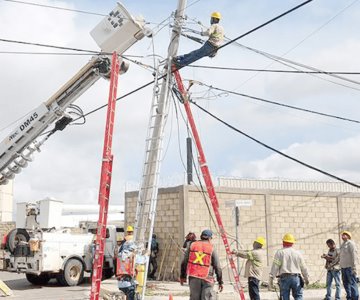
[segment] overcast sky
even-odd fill
[[[233,126],[269,145],[307,163],[350,181],[359,182],[360,154],[358,147],[360,141],[359,124],[332,119],[269,104],[215,90],[196,84],[191,90],[192,97],[198,104]],[[242,44],[306,65],[326,71],[360,72],[360,39],[358,31],[360,24],[360,1],[315,0],[309,4],[238,41]],[[69,203],[97,203],[106,109],[102,109],[86,118],[86,125],[72,126],[50,138],[32,163],[17,176],[14,183],[15,202],[38,200],[47,197],[54,197]],[[180,71],[184,79],[191,79],[215,87],[338,116],[360,120],[359,85],[333,77],[316,75],[220,70],[189,67]],[[47,48],[0,42],[0,102],[1,106],[0,133],[1,138],[16,126],[12,123],[47,100],[85,64],[92,56],[33,54],[61,51]],[[72,9],[66,11],[0,0],[0,38],[91,50],[99,49],[88,33],[102,20],[101,16],[71,11],[78,10],[106,14],[116,5],[116,1],[46,1],[34,0],[35,3]],[[193,111],[210,169],[216,181],[216,176],[234,176],[246,178],[276,178],[305,180],[331,180],[322,175],[286,159],[257,144],[213,119],[194,106]],[[125,190],[137,190],[141,176],[152,91],[151,86],[117,102],[116,121],[113,145],[114,160],[111,204],[122,204]],[[229,39],[235,38],[302,2],[302,1],[221,0],[215,1],[193,0],[188,2],[186,27],[199,31],[202,27],[196,22],[209,26],[209,15],[214,11],[220,11],[223,17],[221,22]],[[152,39],[144,38],[124,54],[137,56],[137,60],[153,66],[153,53],[157,59],[166,56],[171,31],[167,19],[176,8],[177,1],[126,0],[122,2],[134,16],[142,15],[156,34]],[[179,110],[172,100],[164,144],[164,156],[161,172],[161,185],[172,186],[184,182],[184,171],[186,129]],[[215,59],[204,58],[193,65],[240,68],[294,70],[286,66],[233,44],[220,50]],[[152,70],[131,64],[128,72],[119,78],[118,97],[152,80]],[[87,112],[107,102],[109,82],[101,79],[74,103]],[[186,53],[200,45],[181,37],[179,54]],[[360,80],[360,75],[342,75],[355,81]],[[4,53],[8,51],[35,52],[31,54]]]

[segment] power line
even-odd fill
[[[277,16],[258,26],[239,36],[234,39],[233,39],[219,47],[218,50],[227,46],[248,35],[258,30],[275,21],[298,9],[308,4],[314,0],[308,0],[292,8]]]
[[[1,39],[0,37],[0,42],[14,43],[18,44],[36,46],[50,48],[65,50],[69,50],[79,52],[83,52],[95,54],[102,54],[111,55],[111,53],[101,53],[98,51],[81,49],[77,48],[68,47],[52,45],[39,43],[27,42],[23,41],[6,39]]]
[[[274,152],[303,166],[313,170],[329,177],[348,184],[357,188],[360,188],[360,186],[354,183],[342,178],[325,171],[297,159],[278,150],[264,143],[259,140],[240,130],[221,119],[208,111],[199,105],[195,103],[191,102],[197,107],[204,112],[221,123],[233,130],[239,133],[255,142],[264,147]]]
[[[290,105],[273,101],[262,98],[257,97],[246,94],[241,93],[219,88],[199,82],[196,82],[199,84],[208,87],[208,88],[224,92],[231,94],[240,96],[267,103],[275,105],[293,109],[322,116],[341,120],[360,124],[359,120],[352,119],[339,116],[320,112],[295,106]]]
[[[31,2],[26,1],[10,0],[2,0],[4,1],[11,2],[19,4],[29,5],[34,6],[59,10],[71,12],[75,12],[84,14],[100,16],[105,17],[109,16],[107,15],[109,14],[105,14],[93,12],[82,10],[73,9],[62,7],[57,6],[47,5]],[[146,20],[146,24],[156,24],[158,23],[147,21]],[[124,19],[127,19],[125,16]]]
[[[55,9],[60,10],[74,12],[92,15],[103,16],[108,16],[105,14],[103,14],[92,12],[81,10],[71,9],[62,7],[47,5],[36,3],[24,1],[8,0],[3,0],[3,1],[16,3],[40,7],[47,8]]]
[[[287,70],[271,69],[267,69],[245,68],[225,67],[215,66],[193,65],[189,65],[189,67],[197,68],[212,69],[220,70],[235,71],[240,71],[259,72],[280,73],[304,74],[323,74],[330,75],[334,74],[341,75],[360,75],[360,72],[356,72],[334,71],[313,71],[291,70]]]
[[[282,56],[282,57],[288,54],[289,53],[310,37],[319,31],[324,27],[349,8],[357,2],[359,0],[356,0],[354,1],[342,9],[318,28],[307,35],[307,36],[294,46],[285,52]],[[259,74],[256,74],[254,75],[241,84],[241,86],[252,79],[258,75]],[[267,68],[273,64],[274,63],[270,63],[266,68]],[[271,57],[266,56],[266,57],[271,59]],[[237,44],[241,46],[243,45],[236,43]],[[276,60],[275,60],[275,61],[279,62]]]
[[[291,64],[295,65],[299,67],[307,69],[321,73],[325,75],[328,75],[338,79],[343,80],[360,86],[360,82],[335,74],[328,73],[320,69],[313,67],[300,63],[271,54],[254,48],[237,43],[236,42],[237,45],[246,49],[262,55],[266,57],[293,69],[298,70],[300,70],[292,66],[291,65]],[[314,76],[322,80],[328,81],[332,83],[356,90],[360,89],[355,87],[350,86],[323,78],[310,73],[310,75]]]

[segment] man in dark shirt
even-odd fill
[[[187,250],[181,265],[180,284],[183,285],[186,281],[186,276],[189,275],[190,300],[210,300],[215,298],[213,287],[214,285],[214,273],[216,274],[216,278],[219,284],[219,293],[223,290],[222,272],[218,256],[211,243],[212,235],[213,235],[212,231],[207,229],[202,232],[200,237],[201,241],[194,241]]]

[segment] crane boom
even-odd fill
[[[15,129],[6,136],[0,144],[0,184],[6,184],[8,180],[14,178],[15,174],[19,173],[32,159],[32,155],[35,151],[39,151],[39,148],[48,137],[44,137],[41,141],[36,141],[49,126],[66,115],[66,109],[102,76],[107,78],[110,70],[110,61],[108,57],[100,55],[94,57],[62,87],[50,98],[28,114],[18,123]]]
[[[40,146],[57,130],[63,130],[72,120],[66,113],[66,109],[101,77],[109,79],[111,66],[110,60],[112,53],[122,54],[135,43],[146,35],[151,35],[151,31],[145,27],[145,21],[141,18],[134,18],[126,9],[122,4],[118,3],[116,7],[92,30],[90,34],[101,49],[101,53],[92,57],[90,61],[83,67],[50,98],[28,114],[17,124],[15,129],[2,140],[0,144],[0,185],[7,184],[8,180],[11,179],[32,161],[33,153],[40,150]],[[121,73],[125,73],[129,67],[124,61],[120,60],[120,67]],[[54,128],[45,134],[45,130],[56,121]],[[41,137],[40,141],[35,140]]]

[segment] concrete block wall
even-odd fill
[[[184,221],[183,194],[183,186],[164,189],[159,189],[157,205],[157,213],[154,226],[154,232],[157,236],[157,239],[159,243],[159,251],[157,260],[158,264],[158,275],[160,275],[160,279],[171,280],[177,279],[179,275],[178,269],[182,256],[181,247],[183,243],[184,232],[183,219]],[[125,194],[125,226],[130,225],[134,225],[136,210],[136,204],[138,197],[138,192],[130,192]]]
[[[360,194],[354,193],[347,193],[345,198],[342,193],[328,192],[309,192],[278,190],[244,189],[224,187],[217,187],[216,191],[219,203],[219,209],[231,248],[236,248],[236,231],[233,207],[228,207],[226,203],[235,200],[251,198],[253,205],[249,207],[240,207],[240,223],[238,229],[239,248],[250,249],[254,240],[259,236],[266,236],[267,265],[265,269],[264,280],[267,280],[267,276],[275,251],[282,246],[282,236],[288,232],[293,233],[297,241],[295,247],[302,252],[309,270],[312,282],[319,280],[325,283],[324,268],[324,260],[320,258],[321,254],[327,251],[326,240],[332,238],[339,246],[341,230],[350,230],[353,234],[353,239],[356,243],[360,243],[360,221],[358,221],[358,213],[360,206]],[[168,242],[169,233],[181,246],[184,240],[184,236],[190,231],[195,232],[199,236],[202,230],[207,228],[211,229],[216,233],[215,219],[209,199],[201,193],[197,187],[191,186],[179,186],[177,187],[160,189],[155,227],[155,231],[159,238],[161,251],[164,251],[165,246]],[[164,265],[171,269],[175,260],[177,265],[172,276],[176,279],[179,274],[179,266],[182,256],[180,251],[168,251],[164,258]],[[136,204],[137,192],[126,193],[125,214],[126,219],[133,223]],[[226,255],[220,235],[215,233],[213,243],[219,254],[222,265],[227,265]],[[231,271],[224,268],[224,278],[228,279]],[[240,269],[244,272],[244,261],[240,259]],[[158,261],[159,265],[163,252],[160,252]]]

